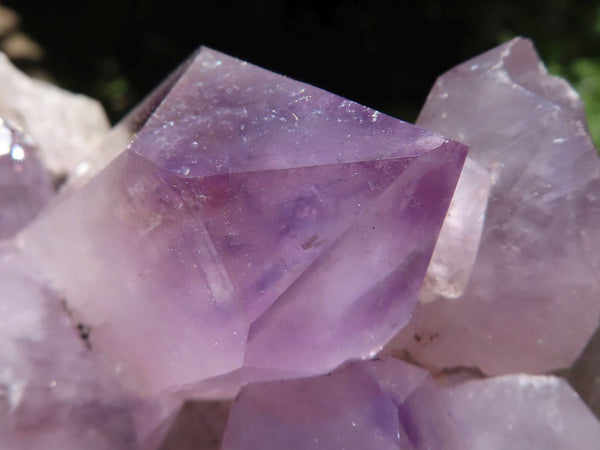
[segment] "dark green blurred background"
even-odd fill
[[[470,0],[409,2],[385,0],[342,1],[335,3],[318,1],[292,2],[273,0],[193,2],[145,0],[63,1],[37,1],[15,0],[2,3],[20,14],[20,28],[42,47],[43,55],[34,62],[21,61],[21,65],[32,64],[48,73],[53,80],[67,89],[84,93],[102,100],[112,121],[116,121],[198,46],[203,44],[295,78],[305,81],[409,121],[414,120],[435,78],[447,69],[516,35],[531,37],[551,71],[569,79],[583,96],[596,143],[600,142],[600,2],[559,0],[483,1]]]

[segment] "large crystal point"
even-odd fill
[[[600,162],[588,134],[577,94],[562,80],[548,75],[529,41],[516,39],[452,69],[438,79],[418,120],[419,124],[464,142],[471,147],[470,157],[490,172],[492,184],[479,249],[463,293],[449,301],[443,292],[419,306],[412,321],[387,349],[393,352],[407,350],[418,361],[430,367],[459,366],[477,366],[487,373],[540,372],[570,366],[598,325],[600,305]]]
[[[272,73],[205,48],[197,54],[160,94],[130,145],[86,185],[58,203],[19,236],[19,243],[64,293],[67,300],[91,328],[91,343],[152,392],[234,372],[244,366],[261,371],[325,372],[348,358],[372,355],[408,321],[467,150],[462,145],[318,89]]]
[[[0,239],[6,238],[15,234],[27,223],[48,203],[54,192],[51,178],[38,157],[37,150],[31,138],[22,131],[0,118]]]

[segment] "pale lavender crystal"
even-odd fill
[[[31,138],[22,131],[0,118],[0,239],[6,238],[15,234],[27,223],[48,203],[54,192],[50,175],[39,160],[35,146]]]
[[[540,450],[588,450],[597,448],[600,443],[600,424],[566,381],[556,377],[524,375],[508,375],[489,379],[468,381],[455,387],[443,391],[447,407],[458,432],[464,441],[466,450]]]
[[[204,48],[175,76],[166,95],[161,94],[129,146],[86,185],[58,203],[18,237],[22,248],[66,294],[66,299],[92,329],[91,343],[152,393],[224,375],[235,387],[244,381],[244,373],[322,373],[350,358],[373,355],[408,320],[467,151],[462,145],[305,84],[266,71]]]
[[[438,79],[418,120],[419,124],[464,142],[472,148],[469,157],[490,171],[492,183],[479,250],[464,293],[451,301],[441,294],[418,307],[411,322],[387,348],[392,353],[408,351],[413,358],[428,367],[475,366],[490,374],[517,372],[540,372],[570,366],[598,325],[600,304],[600,163],[586,129],[581,104],[575,92],[562,80],[548,75],[528,40],[515,39],[453,69]]]
[[[125,388],[103,362],[103,358],[88,346],[86,326],[68,311],[68,307],[45,283],[26,260],[5,242],[0,247],[0,367],[0,449],[36,449],[59,450],[81,448],[93,450],[111,450],[156,447],[162,437],[154,435],[155,431],[168,416],[176,403],[141,398],[133,390]]]
[[[379,449],[412,449],[443,448],[449,450],[462,449],[456,436],[449,416],[445,413],[443,400],[425,371],[396,360],[377,361],[349,364],[328,375],[292,380],[251,384],[242,390],[232,407],[222,446],[223,450],[259,449],[264,450],[289,448],[300,449],[325,449],[344,448],[348,450]]]
[[[223,450],[262,449],[323,449],[338,448],[355,449],[474,450],[593,449],[600,441],[600,424],[565,381],[552,376],[511,375],[487,379],[460,381],[434,380],[423,370],[397,360],[385,358],[381,360],[347,364],[329,375],[291,380],[250,384],[243,389],[232,406],[222,446]]]
[[[45,166],[55,177],[62,178],[74,171],[79,165],[92,155],[109,128],[109,123],[99,102],[81,95],[70,93],[44,81],[32,79],[15,68],[4,54],[0,52],[0,116],[10,120],[30,133],[39,148],[40,156]]]

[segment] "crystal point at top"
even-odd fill
[[[442,144],[444,138],[382,114],[376,111],[317,88],[268,71],[207,48],[203,48],[184,74],[174,84],[166,100],[159,104],[130,147],[132,151],[181,176],[190,177],[273,169],[283,169],[384,159],[417,156]]]
[[[463,145],[326,92],[207,49],[202,49],[166,82],[121,125],[134,134],[128,146],[85,185],[54,206],[19,237],[24,248],[92,328],[93,345],[154,392],[211,379],[229,393],[247,380],[245,367],[263,373],[323,373],[347,359],[372,355],[408,321],[467,151]],[[194,395],[207,394],[200,386]]]

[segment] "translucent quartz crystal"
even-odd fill
[[[457,298],[464,292],[478,253],[490,188],[490,173],[472,159],[467,158],[448,211],[438,238],[419,298],[423,303],[441,298]]]
[[[157,431],[176,405],[175,402],[144,399],[120,383],[98,353],[89,348],[86,325],[79,321],[61,300],[32,269],[31,264],[5,242],[0,245],[0,360],[0,449],[35,449],[56,450],[83,448],[91,450],[128,450],[148,446],[155,449],[162,437]]]
[[[418,120],[419,124],[464,142],[471,147],[469,157],[489,171],[492,183],[479,249],[465,291],[452,301],[444,301],[443,294],[419,305],[408,327],[402,330],[385,351],[397,354],[407,351],[414,359],[427,367],[475,366],[489,374],[520,372],[536,373],[570,366],[598,325],[600,302],[600,162],[588,135],[578,95],[562,80],[548,75],[529,41],[516,39],[458,66],[439,78],[431,92]]]
[[[566,381],[556,377],[524,375],[507,375],[489,379],[468,381],[446,390],[442,390],[450,416],[455,424],[457,432],[465,442],[465,449],[510,450],[588,450],[597,448],[600,441],[600,424]]]
[[[36,215],[47,204],[54,192],[51,177],[39,160],[35,146],[30,137],[7,122],[0,118],[0,239],[11,237]]]
[[[467,147],[305,84],[272,73],[204,48],[151,101],[150,113],[142,111],[138,131],[128,147],[87,184],[61,200],[19,236],[19,244],[64,294],[69,304],[91,328],[90,343],[151,393],[229,374],[223,382],[228,389],[245,381],[245,373],[324,373],[349,358],[371,356],[409,320],[434,245],[464,161]]]
[[[84,96],[71,93],[43,81],[30,78],[15,68],[4,54],[0,53],[0,116],[25,129],[34,139],[39,149],[41,159],[52,175],[61,178],[72,172],[81,163],[91,157],[99,143],[104,137],[109,127],[108,121],[100,103]]]
[[[600,424],[565,381],[555,377],[546,376],[516,375],[451,383],[444,387],[438,386],[426,371],[393,359],[348,364],[330,374],[311,378],[251,384],[244,388],[232,406],[222,446],[223,450],[280,449],[286,448],[303,449],[413,449],[476,450],[593,449],[600,441]]]
[[[325,376],[282,381],[250,384],[242,390],[232,407],[222,446],[223,450],[259,449],[264,450],[289,448],[300,449],[329,449],[344,448],[348,450],[379,449],[413,449],[442,448],[446,450],[464,449],[454,431],[450,418],[445,412],[443,400],[432,383],[427,372],[397,360],[388,359],[364,363],[351,363]]]

